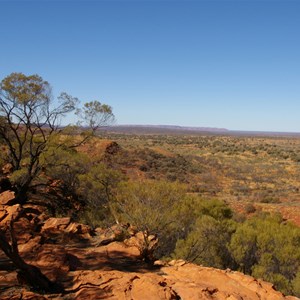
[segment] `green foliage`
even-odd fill
[[[108,104],[103,104],[96,100],[92,101],[91,101],[84,104],[83,108],[79,109],[77,109],[77,115],[80,116],[83,121],[83,125],[85,125],[94,130],[98,129],[101,126],[110,124],[114,121],[114,117],[111,106],[107,105]]]
[[[8,95],[10,99],[15,99],[19,105],[27,104],[30,102],[38,104],[40,102],[45,102],[49,101],[49,95],[50,87],[48,82],[44,81],[40,76],[36,75],[27,76],[21,73],[12,73],[12,74],[3,79],[1,83],[1,90]]]
[[[185,239],[181,239],[177,241],[175,250],[172,256],[176,258],[181,258],[199,264],[220,268],[229,267],[231,259],[228,251],[225,245],[229,242],[232,231],[232,225],[227,221],[219,221],[208,215],[203,215],[198,218],[192,229]]]
[[[59,96],[60,103],[55,108],[51,104],[51,88],[48,82],[44,81],[40,76],[36,75],[27,76],[21,73],[13,73],[1,81],[0,86],[0,115],[1,119],[0,126],[0,137],[8,149],[7,162],[12,164],[13,171],[17,171],[13,178],[18,196],[26,198],[27,191],[32,182],[41,172],[40,157],[47,150],[49,139],[59,130],[57,129],[59,118],[65,114],[74,110],[77,99],[70,96],[64,93]]]
[[[185,236],[178,239],[172,257],[177,258],[181,258],[202,265],[223,268],[228,268],[238,269],[255,277],[260,278],[272,282],[280,290],[287,294],[294,294],[299,296],[300,287],[300,229],[291,223],[284,222],[279,214],[273,215],[262,213],[239,224],[234,222],[231,218],[231,212],[226,205],[216,201],[198,201],[192,202],[191,208],[191,220],[195,220],[194,223],[190,224]]]
[[[184,183],[189,182],[190,178],[190,174],[198,172],[198,170],[194,168],[193,164],[181,155],[168,156],[153,150],[148,148],[134,150],[131,157],[127,157],[127,160],[131,160],[133,165],[136,164],[140,171],[145,172],[145,176],[148,178],[154,178],[164,180],[173,181],[171,182],[178,181]],[[136,159],[142,160],[137,164]]]
[[[25,185],[28,179],[28,173],[26,169],[24,168],[22,168],[22,169],[14,171],[12,175],[10,176],[10,180],[13,185],[18,185],[22,186]]]
[[[114,211],[119,221],[132,224],[144,233],[144,248],[147,249],[148,245],[148,235],[153,234],[159,238],[159,247],[156,251],[156,255],[159,257],[170,254],[174,247],[178,234],[182,229],[178,221],[181,209],[179,208],[185,199],[185,189],[180,183],[171,183],[163,181],[155,181],[148,180],[141,182],[124,182],[120,184],[113,202]]]
[[[295,277],[293,278],[292,283],[293,290],[293,294],[298,296],[299,298],[300,294],[300,269],[298,269],[298,272],[297,272]]]
[[[112,208],[112,199],[114,196],[116,188],[118,185],[124,178],[123,174],[116,170],[110,168],[102,163],[98,163],[90,168],[87,172],[78,176],[79,182],[78,193],[87,205],[81,217],[84,222],[94,227],[105,225],[110,225],[116,221],[117,217],[116,217]]]
[[[277,288],[286,293],[293,293],[293,284],[297,285],[298,283],[295,276],[299,270],[300,264],[300,229],[290,223],[283,222],[280,216],[276,215],[272,216],[264,214],[246,221],[238,227],[235,233],[233,234],[229,248],[235,260],[243,271],[256,277],[260,277],[275,284]]]
[[[226,219],[231,219],[232,217],[232,212],[230,208],[223,202],[219,200],[213,199],[211,200],[204,200],[199,203],[199,213],[205,215],[211,216],[213,218],[220,221]]]
[[[90,163],[90,159],[85,154],[77,152],[75,149],[73,149],[62,147],[56,147],[54,146],[44,153],[42,157],[45,168],[46,174],[55,180],[59,180],[64,187],[64,191],[66,195],[76,193],[80,183],[79,179],[79,175],[88,172],[89,167]]]
[[[5,144],[7,151],[6,161],[11,163],[13,171],[12,180],[20,202],[26,202],[27,194],[34,181],[45,171],[45,166],[50,167],[50,163],[42,164],[48,161],[46,156],[55,148],[58,152],[69,147],[70,149],[79,146],[89,138],[92,134],[86,134],[78,141],[68,144],[68,139],[62,137],[63,129],[59,127],[60,119],[68,113],[73,111],[78,104],[79,100],[65,93],[61,93],[54,106],[52,102],[51,88],[48,82],[44,80],[39,75],[33,75],[27,76],[21,73],[12,73],[1,81],[0,86],[0,141]],[[111,122],[114,118],[111,107],[96,101],[86,103],[81,111],[84,122],[92,127],[92,133],[101,125],[105,125]],[[68,166],[65,160],[66,176],[74,172],[74,166]],[[70,133],[70,127],[67,127],[65,133]],[[57,169],[61,168],[61,163],[54,167]],[[66,178],[65,182],[70,182],[72,178]],[[51,172],[57,173],[57,170],[52,170]],[[72,184],[68,189],[73,189]],[[66,152],[67,156],[72,152]],[[58,157],[59,153],[53,156]]]
[[[257,256],[256,258],[257,250],[257,232],[252,226],[248,225],[248,222],[246,222],[239,226],[236,231],[233,235],[230,242],[229,249],[232,255],[239,266],[244,273],[251,273],[252,266],[257,263]]]
[[[195,196],[193,199],[189,199],[189,210],[182,210],[184,214],[183,218],[193,221],[186,228],[185,234],[178,240],[172,257],[177,258],[182,258],[195,263],[210,266],[222,268],[231,266],[231,256],[226,246],[229,242],[232,233],[235,229],[235,222],[231,221],[232,213],[229,207],[224,203],[217,200],[205,200]]]

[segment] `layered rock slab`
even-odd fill
[[[26,262],[39,267],[43,273],[52,280],[56,280],[64,286],[66,292],[62,294],[42,295],[29,291],[19,285],[16,278],[16,271],[7,267],[6,257],[0,252],[3,269],[0,269],[0,299],[24,299],[29,300],[52,299],[75,300],[88,299],[161,300],[183,299],[188,300],[201,299],[210,300],[214,299],[225,300],[294,300],[299,298],[284,295],[274,289],[273,285],[238,272],[227,270],[221,270],[199,266],[179,260],[166,263],[158,261],[154,267],[141,262],[137,241],[139,233],[132,232],[132,238],[125,242],[116,242],[124,229],[98,230],[94,236],[86,225],[71,222],[70,218],[58,218],[42,219],[40,214],[36,214],[37,209],[27,208],[28,214],[15,223],[15,229],[18,235],[19,249],[21,255]],[[21,210],[19,205],[12,206],[0,206],[1,217],[0,225],[5,226]]]

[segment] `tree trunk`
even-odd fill
[[[18,276],[17,275],[18,280],[21,285],[27,285],[34,290],[39,292],[46,293],[60,293],[64,291],[63,287],[56,283],[51,281],[35,266],[28,264],[23,260],[19,254],[16,239],[14,235],[12,223],[11,224],[10,229],[11,245],[8,241],[6,235],[4,231],[0,229],[0,248],[13,263],[17,270]]]
[[[16,190],[15,195],[15,203],[23,205],[23,204],[27,203],[28,199],[28,193],[32,179],[27,179],[25,183],[17,184],[15,190]]]
[[[31,265],[27,264],[18,254],[14,258],[10,257],[12,261],[17,268],[17,276],[18,280],[21,285],[27,285],[36,291],[44,293],[60,293],[64,291],[63,287],[56,283],[51,281],[42,273],[38,267]]]

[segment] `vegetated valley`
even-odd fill
[[[220,268],[231,268],[274,283],[276,287],[285,293],[299,295],[298,285],[300,251],[297,249],[300,235],[300,193],[300,138],[291,136],[257,136],[201,134],[188,135],[174,134],[138,134],[102,133],[101,138],[91,146],[87,145],[80,150],[93,156],[105,152],[104,157],[109,161],[110,167],[121,172],[133,186],[128,186],[130,195],[139,195],[138,189],[142,187],[144,191],[139,196],[138,203],[131,204],[130,210],[138,209],[139,204],[146,207],[141,216],[124,217],[124,221],[141,225],[143,229],[147,228],[160,237],[161,243],[155,253],[160,257],[182,258],[202,265]],[[162,220],[156,219],[157,224],[152,224],[144,219],[144,214],[149,214],[150,219],[159,214],[168,221],[173,209],[181,212],[175,217],[179,224],[167,228]],[[177,190],[179,185],[184,189],[186,194],[167,202],[165,208],[160,197],[166,189]],[[144,199],[148,193],[152,194],[151,201],[157,201],[153,206]],[[152,195],[157,189],[158,196]],[[164,225],[159,229],[159,221]],[[161,184],[166,186],[160,189]]]
[[[151,134],[121,134],[115,133],[107,134],[103,133],[101,138],[116,141],[122,150],[115,156],[114,163],[115,167],[120,169],[132,179],[150,179],[182,182],[187,185],[188,193],[197,194],[204,198],[221,200],[230,205],[233,210],[243,216],[247,216],[255,211],[276,212],[281,213],[284,219],[289,220],[300,226],[300,207],[299,203],[300,195],[300,138],[296,136],[263,136],[204,134],[185,135],[179,134]]]
[[[47,207],[47,214],[58,217],[70,217],[74,221],[89,225],[93,228],[114,228],[116,221],[120,224],[130,224],[134,229],[145,233],[141,241],[135,245],[139,250],[139,257],[148,263],[157,259],[169,261],[173,259],[182,259],[204,266],[226,269],[238,270],[273,283],[277,289],[287,294],[300,295],[300,208],[299,204],[300,172],[300,139],[296,137],[208,135],[203,134],[191,135],[139,134],[110,133],[99,131],[97,136],[75,148],[56,149],[54,153],[49,154],[47,163],[50,167],[35,181],[41,183],[41,188],[37,186],[29,201],[36,205],[43,203]],[[120,241],[128,238],[127,226],[113,236],[112,240]],[[78,135],[62,136],[64,143],[80,139]],[[3,176],[7,175],[9,166],[3,163]],[[157,237],[156,243],[149,242],[149,238]],[[102,238],[99,243],[106,243],[108,239]],[[51,239],[58,239],[52,232]],[[46,194],[44,188],[42,182],[47,188]]]

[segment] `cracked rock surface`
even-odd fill
[[[91,299],[142,300],[152,299],[165,300],[177,299],[192,300],[200,299],[241,300],[294,300],[299,298],[284,295],[274,289],[273,285],[238,272],[204,267],[188,263],[182,260],[172,261],[168,263],[157,261],[153,267],[140,260],[140,253],[134,243],[139,238],[139,233],[131,233],[131,238],[124,243],[119,241],[119,235],[122,230],[116,226],[108,230],[100,229],[93,232],[88,226],[71,222],[70,218],[54,218],[48,219],[36,208],[28,208],[28,214],[18,220],[15,225],[18,238],[19,252],[26,262],[36,266],[50,279],[61,283],[65,289],[65,294],[57,294],[43,295],[32,292],[19,284],[14,267],[1,251],[0,254],[0,300],[17,299],[29,300],[50,299],[78,300]],[[18,206],[9,206],[1,205],[0,226],[6,223],[19,208]]]

